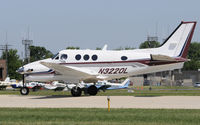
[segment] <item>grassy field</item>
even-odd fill
[[[182,109],[111,109],[111,112],[108,112],[107,109],[101,109],[91,108],[87,109],[77,108],[0,108],[0,125],[44,125],[42,124],[49,125],[60,125],[64,124],[73,125],[200,125],[200,110]],[[200,89],[192,87],[153,87],[151,92],[148,87],[144,87],[142,90],[137,88],[130,88],[134,90],[134,92],[129,94],[128,90],[112,90],[104,92],[99,92],[96,96],[104,96],[108,95],[113,96],[175,96],[179,95],[184,96],[200,96]],[[45,91],[30,92],[30,95],[67,95],[71,96],[70,92],[58,91],[56,92],[43,90]],[[0,91],[0,95],[9,94],[20,95],[19,91],[14,91],[8,90],[10,91]]]
[[[62,125],[66,124],[71,125],[199,125],[200,121],[200,110],[196,110],[166,109],[111,109],[111,112],[109,112],[105,109],[66,109],[68,108],[61,109],[43,108],[39,109],[29,108],[31,109],[25,108],[26,109],[18,108],[0,108],[0,124],[3,125],[13,125],[11,124],[18,125],[41,125],[45,124],[46,125],[52,125],[57,124]]]
[[[190,87],[167,87],[163,86],[159,87],[154,86],[150,92],[149,87],[145,87],[141,89],[141,87],[135,87],[129,88],[135,92],[128,92],[128,90],[127,89],[119,90],[107,90],[106,92],[102,92],[102,91],[97,94],[97,96],[132,96],[200,96],[200,88]],[[30,91],[30,95],[69,95],[70,97],[71,93],[67,91],[54,91],[48,90],[50,91],[44,90],[35,92]],[[0,90],[0,95],[10,94],[15,95],[20,95],[19,90],[17,91],[10,90],[8,91],[2,90],[1,92]]]

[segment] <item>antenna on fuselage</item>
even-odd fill
[[[103,48],[101,49],[105,51],[106,49],[107,51],[107,44],[105,44]]]

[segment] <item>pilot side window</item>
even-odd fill
[[[83,59],[84,57],[84,60],[88,60],[89,59],[89,55],[85,54],[87,55],[84,55]]]
[[[58,53],[54,55],[53,54],[52,59],[59,59],[59,53]]]
[[[68,56],[66,55],[68,54],[62,54],[60,58],[62,59],[60,60],[66,60]]]
[[[59,59],[59,56],[58,56],[54,59],[57,60]]]

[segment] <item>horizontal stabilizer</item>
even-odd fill
[[[157,55],[151,55],[151,60],[156,61],[177,61],[177,60],[171,57],[164,55],[159,55],[161,54]]]

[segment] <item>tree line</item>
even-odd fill
[[[8,73],[10,78],[15,79],[21,79],[21,75],[15,71],[17,70],[17,69],[27,63],[27,60],[22,60],[17,53],[17,50],[15,49],[10,49],[7,54]],[[184,70],[196,70],[200,69],[200,43],[198,42],[192,42],[190,45],[187,58],[191,60],[189,61],[184,63],[183,71]],[[53,56],[53,53],[45,48],[46,47],[36,46],[30,46],[30,61],[33,62],[35,61],[44,59],[49,58]],[[160,43],[156,41],[150,41],[152,42],[146,41],[142,43],[141,43],[139,47],[140,49],[147,48],[155,48],[160,46]],[[133,47],[121,47],[119,48],[114,49],[116,50],[127,50],[136,49]],[[80,47],[79,47],[70,46],[65,49],[80,49]],[[6,59],[6,54],[4,51],[0,59]],[[102,48],[97,47],[96,50],[100,50]]]

